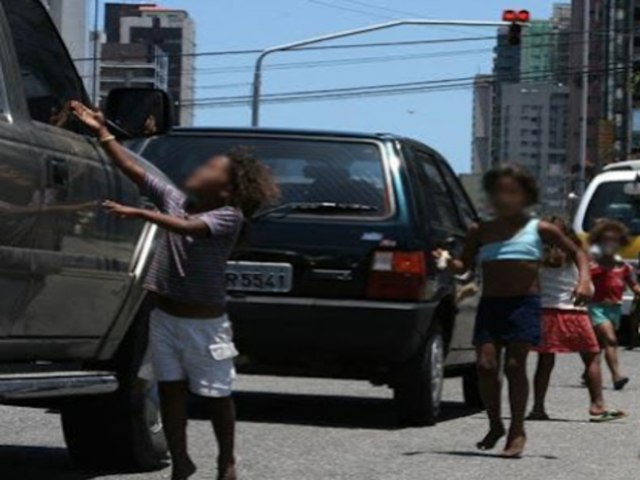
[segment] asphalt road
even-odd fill
[[[626,480],[637,477],[640,470],[638,423],[640,416],[640,376],[636,367],[640,359],[640,353],[623,352],[623,364],[633,380],[624,392],[606,391],[609,404],[629,410],[630,418],[607,424],[588,423],[586,391],[578,385],[580,366],[576,356],[561,357],[552,382],[548,409],[555,421],[528,424],[529,447],[522,460],[506,460],[474,450],[474,444],[485,432],[484,415],[463,408],[459,379],[447,380],[442,423],[433,428],[398,429],[394,424],[389,391],[360,382],[244,376],[238,381],[239,431],[239,453],[242,478],[248,480],[452,480],[517,478],[521,480]],[[65,451],[57,415],[40,410],[0,407],[0,480],[80,480],[97,479],[120,480],[156,480],[168,478],[169,470],[143,474],[80,472],[75,470]],[[215,449],[209,424],[195,413],[190,428],[190,443],[194,459],[201,468],[193,480],[214,479]]]

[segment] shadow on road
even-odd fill
[[[59,480],[86,480],[94,478],[97,474],[93,475],[79,472],[72,462],[65,448],[14,446],[0,445],[0,478],[4,480],[40,480],[44,479]]]
[[[252,392],[237,392],[235,396],[239,420],[247,422],[287,424],[337,428],[382,429],[392,430],[404,428],[398,424],[391,400],[358,397]],[[470,409],[461,403],[444,402],[439,421],[444,422],[475,414],[477,410]],[[195,418],[204,419],[203,410],[195,401],[191,415]]]
[[[116,472],[110,471],[81,471],[74,465],[66,450],[62,448],[0,445],[0,479],[5,480],[89,480],[111,474],[118,473],[122,474],[127,472],[120,470]]]

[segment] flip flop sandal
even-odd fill
[[[619,410],[607,410],[601,414],[594,417],[590,419],[590,422],[595,423],[602,423],[606,422],[620,419],[626,417],[627,413],[623,411]]]
[[[549,421],[550,419],[549,415],[545,412],[536,412],[532,411],[526,418],[526,420],[531,421]]]

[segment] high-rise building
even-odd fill
[[[632,149],[632,53],[634,45],[635,0],[590,0],[589,24],[588,79],[586,102],[582,85],[584,42],[582,34],[585,28],[585,0],[573,0],[572,7],[575,13],[572,19],[570,57],[570,69],[572,73],[570,82],[569,127],[569,161],[575,173],[583,163],[589,169],[597,169],[609,163],[627,159]],[[586,158],[581,158],[582,147],[581,129],[585,105],[587,127]]]
[[[168,71],[167,80],[168,90],[175,103],[175,121],[185,127],[194,123],[194,109],[192,103],[195,97],[195,24],[186,11],[161,7],[152,3],[139,4],[107,3],[105,9],[105,27],[107,44],[141,44],[158,49],[166,54],[168,62]],[[147,55],[143,56],[146,70],[152,64],[157,67],[157,58],[148,56],[149,52],[157,50],[147,50]]]
[[[501,109],[502,87],[508,84],[520,82],[521,50],[520,46],[510,45],[508,37],[508,29],[503,27],[498,30],[496,47],[494,49],[493,74],[493,103],[491,117],[491,138],[490,142],[491,156],[491,162],[487,167],[497,165],[501,162],[499,146],[500,144],[501,120]]]
[[[567,86],[546,82],[522,82],[503,86],[502,92],[500,146],[501,158],[523,167],[536,176],[541,187],[541,205],[545,213],[562,214],[565,210],[565,201],[568,196],[566,178],[568,91]]]
[[[149,45],[138,43],[121,44],[117,43],[107,43],[102,46],[101,56],[100,85],[101,89],[100,94],[101,98],[105,98],[111,89],[124,86],[129,87],[158,88],[166,91],[168,89],[169,61],[167,54],[154,45]]]
[[[472,155],[472,172],[478,174],[485,172],[491,167],[492,116],[493,112],[494,91],[492,75],[476,75],[474,82],[473,96]]]
[[[49,9],[50,14],[60,33],[78,70],[84,81],[88,91],[92,91],[93,85],[93,78],[92,74],[93,68],[89,27],[89,16],[90,4],[85,0],[42,0],[43,4]]]
[[[569,46],[569,40],[571,12],[569,4],[555,4],[552,16],[549,20],[534,20],[523,32],[521,50],[521,81],[548,81],[564,83],[568,80]]]

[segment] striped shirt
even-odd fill
[[[226,263],[237,239],[243,223],[243,216],[240,210],[232,207],[225,207],[201,213],[190,215],[185,210],[187,196],[175,187],[147,173],[145,177],[144,188],[145,193],[161,211],[173,216],[199,218],[209,227],[210,235],[205,238],[196,238],[161,230],[159,241],[148,273],[143,286],[148,290],[182,303],[209,306],[223,306],[226,301],[225,274]]]

